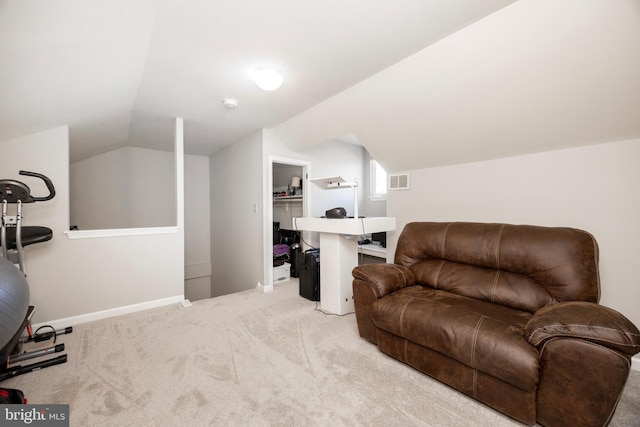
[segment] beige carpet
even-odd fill
[[[7,380],[2,386],[22,388],[31,403],[69,403],[71,426],[462,426],[516,426],[520,424],[380,353],[376,347],[358,337],[354,314],[342,317],[327,315],[315,310],[315,304],[298,296],[297,282],[293,280],[276,286],[274,292],[266,294],[250,291],[196,302],[185,309],[180,304],[76,326],[73,334],[59,337],[67,345],[68,363]],[[637,426],[640,415],[640,373],[633,371],[611,426]]]

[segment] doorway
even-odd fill
[[[280,229],[296,231],[295,218],[308,215],[309,208],[308,176],[310,167],[310,163],[306,161],[269,156],[268,193],[265,197],[265,206],[264,243],[265,247],[264,270],[265,283],[263,288],[264,292],[273,290],[274,277],[273,272],[274,223],[278,223]]]

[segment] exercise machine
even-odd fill
[[[0,181],[0,198],[2,202],[2,223],[0,244],[2,248],[3,256],[19,266],[20,270],[24,273],[23,252],[24,246],[49,241],[52,237],[52,230],[46,227],[34,226],[22,227],[22,204],[52,200],[55,196],[55,189],[50,179],[41,174],[20,170],[19,175],[36,177],[43,180],[49,192],[46,196],[38,197],[32,196],[30,188],[25,184],[19,181],[5,179]],[[8,204],[16,204],[16,216],[8,216]]]
[[[23,256],[24,246],[50,241],[53,234],[50,228],[38,226],[22,226],[23,216],[23,205],[50,200],[55,197],[55,187],[49,178],[42,174],[20,170],[20,175],[42,179],[49,193],[44,196],[33,196],[29,187],[23,182],[7,179],[0,180],[0,199],[2,203],[2,219],[0,231],[0,245],[2,249],[2,258],[0,258],[0,381],[12,377],[66,362],[68,358],[66,354],[26,365],[16,365],[20,362],[64,351],[64,344],[56,344],[58,335],[72,333],[72,327],[56,330],[50,326],[43,326],[32,332],[31,321],[35,307],[29,304],[29,288],[26,278]],[[23,344],[32,342],[36,343],[52,340],[54,345],[30,351],[23,351]],[[9,205],[16,205],[15,215],[9,215]]]

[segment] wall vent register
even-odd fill
[[[410,187],[410,181],[408,173],[403,173],[399,174],[388,174],[389,190],[408,190]]]

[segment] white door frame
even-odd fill
[[[263,205],[264,207],[263,225],[264,271],[264,283],[262,286],[262,292],[269,292],[273,290],[273,164],[276,163],[302,167],[303,171],[302,177],[303,187],[303,198],[302,202],[303,216],[308,216],[310,201],[309,183],[308,179],[310,172],[311,163],[308,161],[269,155],[268,158],[268,167],[266,185],[264,191]]]

